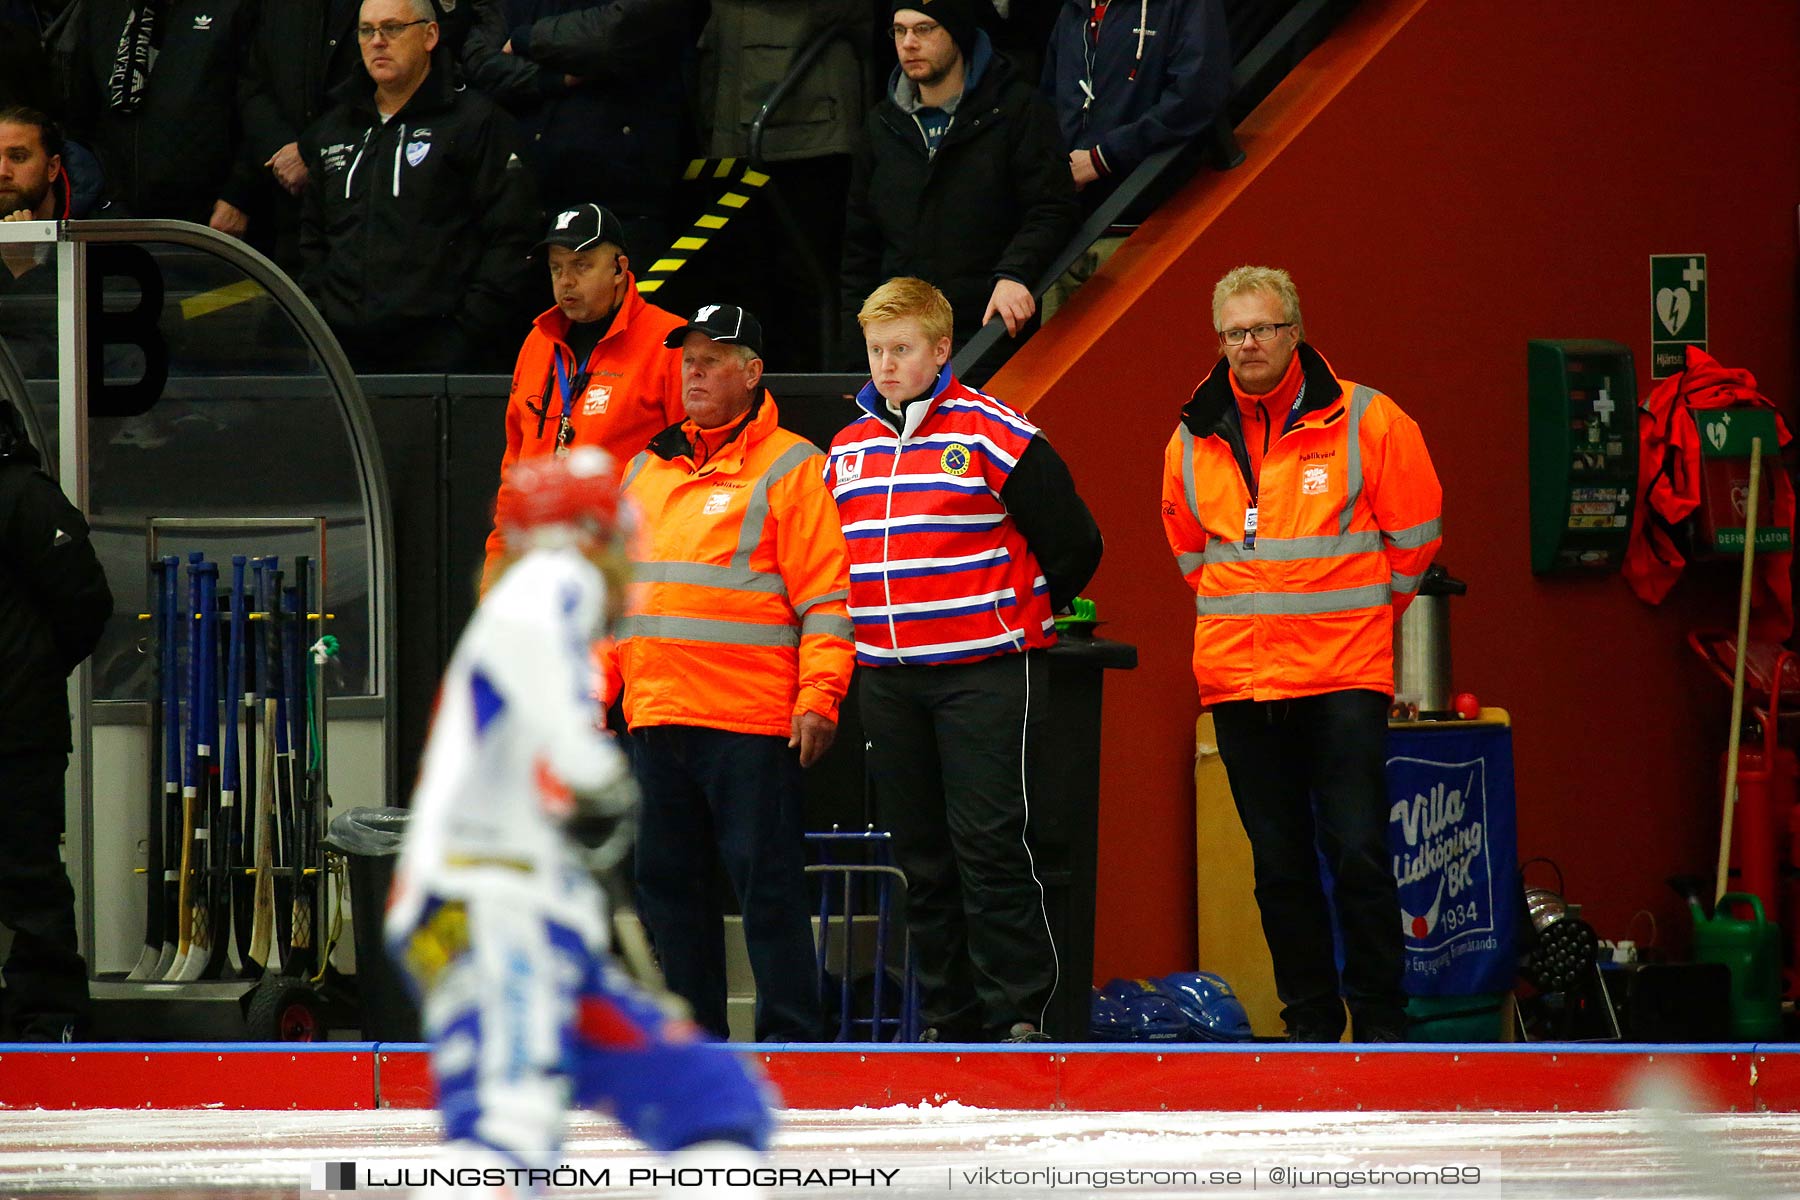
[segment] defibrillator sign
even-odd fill
[[[1685,368],[1685,346],[1692,345],[1704,350],[1707,346],[1707,299],[1709,283],[1705,254],[1664,254],[1650,256],[1651,326],[1651,377],[1659,380],[1679,373]]]

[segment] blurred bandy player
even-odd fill
[[[671,1165],[754,1167],[772,1124],[762,1093],[736,1059],[637,990],[608,956],[604,900],[589,870],[618,861],[628,845],[636,794],[622,755],[602,728],[593,692],[590,644],[616,610],[628,567],[616,475],[606,454],[592,447],[520,462],[511,469],[497,520],[506,542],[506,566],[469,623],[444,677],[385,923],[386,941],[420,994],[439,1106],[459,1164],[502,1169],[482,1179],[505,1179],[490,1195],[531,1195],[531,1172],[556,1166],[569,1106],[606,1108],[651,1149],[678,1155]],[[584,853],[572,832],[596,848]]]

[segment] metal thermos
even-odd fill
[[[1448,604],[1451,597],[1466,594],[1467,584],[1450,576],[1443,567],[1434,563],[1425,573],[1415,599],[1401,617],[1395,629],[1394,660],[1396,702],[1416,706],[1419,719],[1447,718],[1454,715]]]

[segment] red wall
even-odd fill
[[[1223,271],[1247,261],[1287,267],[1300,287],[1310,338],[1342,375],[1384,389],[1421,422],[1446,489],[1444,563],[1471,586],[1453,612],[1456,684],[1513,713],[1522,856],[1552,856],[1603,936],[1622,937],[1636,909],[1653,909],[1666,940],[1685,944],[1685,922],[1662,881],[1674,871],[1711,872],[1717,844],[1716,760],[1726,738],[1726,691],[1690,663],[1683,631],[1735,620],[1735,568],[1692,570],[1660,610],[1638,603],[1619,578],[1538,581],[1528,570],[1525,344],[1530,337],[1602,337],[1631,345],[1647,393],[1650,253],[1707,253],[1713,353],[1752,370],[1768,394],[1791,406],[1796,378],[1796,202],[1800,200],[1800,7],[1787,0],[1742,0],[1724,17],[1687,2],[1473,4],[1450,0],[1368,0],[1240,129],[1247,164],[1197,181],[1150,221],[993,384],[992,391],[1030,405],[1072,467],[1107,536],[1107,557],[1093,588],[1109,636],[1139,645],[1142,667],[1110,678],[1104,745],[1097,978],[1178,969],[1194,960],[1191,603],[1164,544],[1157,513],[1159,456],[1191,388],[1213,363],[1209,291]]]

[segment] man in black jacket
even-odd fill
[[[917,276],[943,290],[956,314],[955,341],[959,346],[996,315],[1015,337],[1037,312],[1031,289],[1072,235],[1079,219],[1076,197],[1053,112],[1033,86],[996,53],[973,16],[970,0],[892,0],[892,30],[898,62],[887,96],[868,117],[852,174],[841,279],[842,349],[860,361],[863,342],[854,317],[875,285],[893,276]]]
[[[255,14],[251,0],[84,0],[77,60],[72,64],[70,130],[98,151],[119,199],[133,216],[190,220],[236,236],[245,236],[259,186],[256,169],[245,149],[239,117],[241,76],[248,58]]]
[[[697,0],[506,0],[504,33],[483,22],[471,30],[463,60],[472,79],[518,116],[527,159],[547,211],[556,212],[598,199],[622,221],[626,238],[647,264],[659,257],[672,241],[671,202],[685,159],[685,73],[681,67],[703,23],[705,6]]]
[[[64,776],[71,747],[65,678],[95,647],[112,609],[112,598],[81,515],[44,472],[13,405],[0,400],[0,553],[8,567],[0,576],[0,796],[5,796],[7,832],[0,840],[0,924],[12,930],[13,943],[5,965],[0,1040],[69,1041],[83,1033],[88,1017],[87,970],[78,948],[73,892],[58,847],[64,830]]]
[[[357,31],[368,82],[353,79],[339,91],[337,105],[303,134],[300,148],[309,172],[302,213],[300,282],[362,372],[504,369],[498,357],[518,342],[526,325],[523,303],[531,282],[529,255],[538,221],[536,202],[509,117],[473,89],[456,90],[448,57],[434,54],[439,35],[430,0],[363,0]]]
[[[328,109],[328,95],[362,73],[355,30],[358,19],[358,0],[288,0],[261,6],[242,91],[242,115],[249,159],[270,176],[273,258],[288,271],[297,273],[300,206],[309,173],[299,148],[300,133]]]

